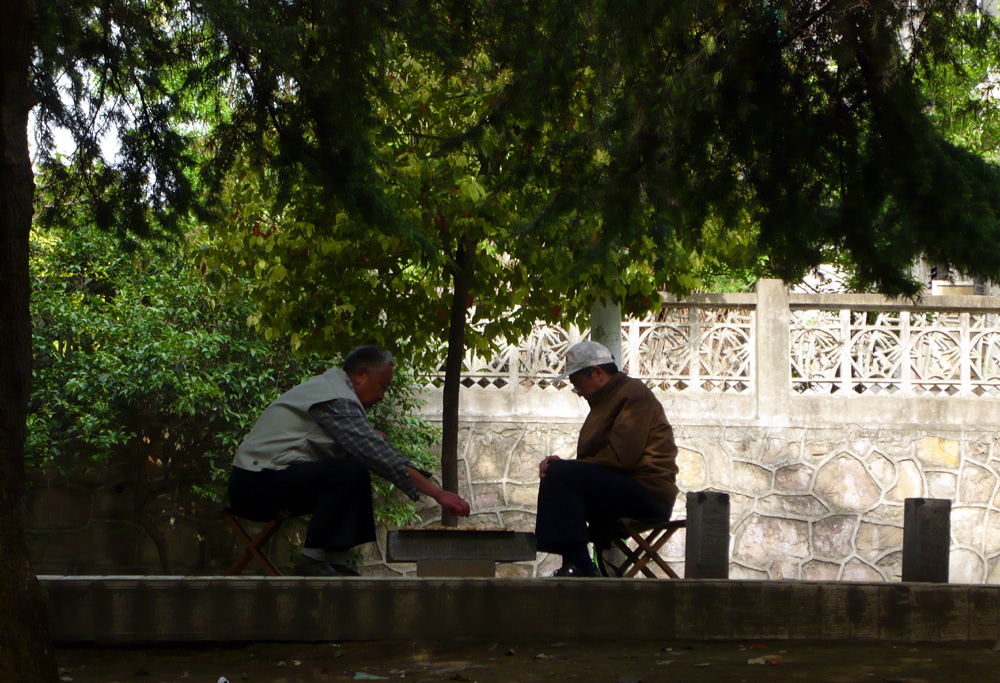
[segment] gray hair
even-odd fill
[[[352,375],[363,367],[376,370],[395,365],[394,359],[391,353],[383,347],[372,345],[365,345],[352,350],[345,359],[342,368],[346,374]]]

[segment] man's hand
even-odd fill
[[[451,512],[458,516],[466,517],[470,516],[471,508],[468,502],[467,502],[457,494],[443,490],[433,498],[442,506],[442,508]]]
[[[545,474],[549,464],[554,461],[561,460],[562,458],[558,456],[548,456],[540,463],[539,468],[539,473],[540,481],[543,481],[545,477]]]
[[[456,493],[449,492],[439,487],[414,468],[408,465],[407,469],[417,489],[422,493],[431,497],[446,510],[451,512],[458,516],[469,517],[471,510],[470,505]]]

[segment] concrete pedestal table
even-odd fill
[[[418,577],[495,577],[496,562],[533,561],[536,556],[534,533],[518,532],[501,529],[487,529],[435,527],[431,528],[405,528],[387,533],[387,562],[416,562]]]

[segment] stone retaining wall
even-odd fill
[[[162,477],[159,473],[140,471],[122,464],[100,473],[70,476],[30,472],[26,501],[27,538],[33,565],[37,573],[62,575],[127,574],[212,574],[221,572],[235,557],[235,541],[217,512],[218,504],[203,498],[191,489],[197,477],[191,473],[177,477]]]
[[[731,578],[877,581],[901,580],[904,499],[912,496],[953,499],[950,575],[952,583],[1000,583],[1000,522],[998,482],[1000,447],[993,432],[871,429],[860,427],[770,429],[744,426],[674,426],[679,449],[681,491],[713,490],[731,493]],[[538,481],[536,464],[547,455],[572,455],[578,426],[566,424],[483,422],[465,426],[462,437],[462,471],[477,525],[532,530]],[[680,570],[684,559],[684,534],[677,534],[664,553]],[[683,494],[675,507],[675,516],[685,515]]]
[[[904,499],[912,496],[952,499],[951,582],[1000,584],[1000,440],[992,431],[867,428],[861,427],[772,429],[743,426],[685,425],[675,421],[682,491],[715,490],[731,493],[731,578],[879,581],[899,581],[901,573]],[[105,482],[56,480],[31,487],[28,494],[29,540],[36,569],[45,574],[163,574],[155,537],[165,546],[171,574],[215,574],[226,567],[237,551],[232,535],[215,514],[216,506],[179,487],[166,498],[167,516],[151,524],[135,515],[128,478]],[[472,504],[471,525],[533,531],[538,482],[537,463],[547,455],[572,455],[579,423],[466,421],[461,431],[461,488]],[[275,560],[286,568],[303,536],[302,520],[291,521],[270,549]],[[412,574],[412,565],[383,565],[384,530],[380,530],[380,544],[365,549],[366,575]],[[529,576],[550,571],[553,561],[541,555],[537,562],[501,567],[501,576]],[[665,552],[680,571],[684,557],[683,534],[676,535]],[[421,505],[425,524],[438,521],[435,506]],[[683,496],[679,497],[674,516],[684,516]]]
[[[539,581],[512,579],[397,579],[393,580],[305,578],[87,577],[41,577],[48,596],[51,631],[54,642],[111,645],[132,645],[211,642],[402,640],[435,643],[454,638],[487,642],[552,642],[568,639],[602,639],[658,641],[769,640],[995,643],[1000,633],[1000,589],[990,586],[698,580],[660,582],[558,579]]]

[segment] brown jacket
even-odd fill
[[[576,459],[597,464],[628,475],[644,486],[659,500],[672,503],[678,491],[675,481],[678,470],[676,463],[677,448],[674,442],[672,427],[667,420],[661,403],[641,380],[629,378],[622,371],[611,377],[592,397],[589,403],[591,410],[580,432]]]

